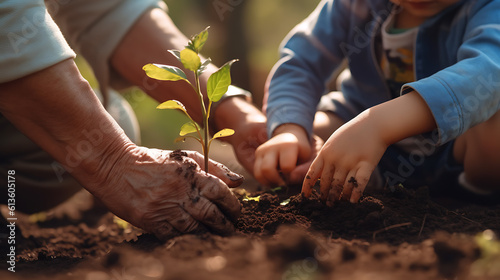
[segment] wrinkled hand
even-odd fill
[[[210,161],[209,174],[202,171],[203,163],[203,156],[197,152],[187,151],[167,151],[133,146],[117,163],[110,173],[107,181],[95,195],[114,213],[134,225],[154,234],[162,240],[183,233],[211,230],[223,234],[234,232],[233,222],[240,215],[240,203],[227,186],[236,187],[242,183],[243,177],[232,172],[220,163]]]
[[[236,131],[234,135],[230,137],[229,142],[232,144],[234,152],[237,158],[239,163],[249,172],[253,174],[254,170],[255,154],[256,149],[268,139],[266,129],[266,125],[265,120],[250,120],[244,123],[242,121],[241,126],[233,129]]]
[[[266,122],[266,118],[264,114],[248,100],[237,97],[230,97],[221,102],[213,114],[212,119],[214,123],[213,127],[224,128],[229,128],[235,130],[235,134],[226,138],[221,138],[222,141],[228,141],[232,146],[239,163],[248,171],[253,174],[253,170],[255,157],[255,149],[267,140]]]
[[[286,185],[285,179],[296,168],[298,164],[303,163],[311,158],[312,150],[308,135],[302,127],[294,124],[286,124],[279,127],[275,130],[275,135],[269,140],[257,148],[255,153],[254,174],[255,178],[263,185]]]
[[[316,158],[311,165],[303,183],[302,191],[305,196],[309,197],[317,180],[320,179],[320,199],[325,202],[330,206],[336,201],[342,199],[348,200],[352,203],[358,202],[361,197],[373,171],[380,160],[388,145],[376,127],[371,120],[363,115],[358,117],[347,123],[332,134],[332,135],[326,142]]]

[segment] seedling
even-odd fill
[[[199,99],[201,106],[203,122],[203,137],[201,128],[191,117],[182,103],[176,100],[169,100],[157,106],[157,109],[176,109],[182,111],[190,120],[182,126],[178,137],[175,142],[185,141],[186,138],[192,138],[196,140],[201,144],[205,163],[205,172],[208,172],[209,149],[211,144],[214,139],[233,135],[235,130],[229,129],[223,129],[214,134],[212,139],[209,135],[209,120],[212,103],[220,100],[223,95],[227,92],[228,88],[231,83],[230,70],[231,65],[238,60],[235,59],[227,62],[209,77],[206,90],[209,101],[208,108],[206,108],[200,86],[199,77],[206,69],[211,62],[210,58],[206,59],[203,63],[199,54],[208,38],[208,26],[205,30],[195,35],[188,41],[188,45],[182,51],[174,50],[169,50],[183,65],[187,69],[193,72],[195,77],[195,82],[194,86],[188,79],[184,71],[177,67],[168,65],[154,64],[147,64],[142,68],[150,78],[165,81],[183,81],[188,83],[192,87]]]

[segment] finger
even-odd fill
[[[232,188],[240,186],[243,182],[244,181],[244,177],[238,174],[233,172],[227,167],[224,164],[216,162],[216,161],[209,159],[209,168],[208,170],[210,174],[212,174],[222,180],[228,187]]]
[[[162,208],[154,207],[155,212],[149,215],[145,215],[145,219],[151,221],[162,221],[166,220],[171,226],[181,233],[185,233],[197,231],[200,226],[199,222],[193,218],[190,214],[180,207],[176,206],[174,207],[170,204],[166,207]]]
[[[230,220],[235,221],[239,217],[241,210],[241,206],[239,201],[230,190],[222,181],[217,178],[213,177],[209,177],[200,182],[197,186],[200,196],[201,196],[216,204],[220,211],[226,215]]]
[[[311,195],[313,187],[320,176],[323,169],[323,159],[321,158],[316,158],[311,165],[307,173],[306,174],[304,181],[303,180],[302,191],[303,195],[307,198]]]
[[[254,178],[262,184],[263,182],[261,181],[263,177],[262,172],[262,168],[261,170],[262,164],[262,157],[258,156],[257,155],[254,162],[253,173]]]
[[[238,162],[251,174],[255,173],[254,172],[255,160],[255,148],[249,149],[251,148],[244,148],[244,147],[240,142],[240,145],[234,149]]]
[[[333,205],[335,201],[340,200],[344,187],[344,184],[346,175],[346,171],[343,169],[341,169],[340,168],[335,170],[335,175],[334,173],[332,184],[332,188],[330,191],[327,201],[327,205],[331,206]]]
[[[292,184],[299,184],[303,181],[310,166],[311,166],[312,160],[309,161],[299,165],[294,169],[291,172],[289,178],[289,183]]]
[[[265,154],[262,160],[261,165],[261,169],[263,180],[263,181],[267,183],[267,185],[272,184],[285,185],[285,183],[279,171],[278,170],[278,155],[274,152],[267,152],[269,153]]]
[[[165,203],[162,208],[153,207],[154,211],[150,211],[143,215],[143,219],[144,223],[141,227],[148,232],[154,233],[156,237],[162,240],[166,240],[182,233],[206,231],[205,226],[201,224],[193,218],[186,212],[178,206],[171,203]]]
[[[320,180],[320,200],[324,202],[326,202],[332,183],[334,172],[335,171],[334,166],[328,166],[323,169]]]
[[[214,175],[223,181],[229,187],[233,188],[237,187],[242,184],[244,180],[243,176],[233,172],[223,164],[215,161],[209,158],[208,163],[208,172]],[[187,151],[186,154],[195,161],[199,165],[202,170],[205,170],[205,159],[203,155],[197,152]]]
[[[234,226],[232,223],[216,205],[204,197],[202,196],[197,196],[185,202],[181,205],[187,213],[188,212],[193,218],[212,230],[218,233],[222,234],[226,234],[233,233],[235,230]]]
[[[279,155],[279,167],[282,172],[286,173],[290,173],[295,167],[297,163],[298,153],[299,153],[298,148],[296,145],[290,145],[290,147],[283,147]]]
[[[350,199],[353,188],[358,185],[356,178],[355,179],[356,174],[356,170],[352,170],[348,172],[344,182],[344,186],[341,197],[342,200],[346,200],[349,201]]]
[[[180,152],[184,153],[187,156],[192,159],[202,168],[204,167],[204,159],[203,155],[198,152],[194,151],[184,151],[184,150]]]
[[[356,174],[357,186],[355,185],[352,192],[350,200],[351,203],[357,203],[362,196],[365,189],[367,185],[374,170],[374,166],[373,168],[370,164],[362,164],[358,170]]]
[[[150,224],[148,228],[148,226],[144,226],[140,227],[142,228],[146,231],[152,233],[159,239],[165,241],[181,234],[179,231],[174,228],[171,224],[164,220]]]
[[[343,186],[342,185],[338,186],[339,185],[334,185],[330,188],[326,204],[328,207],[332,207],[335,203],[338,199],[339,200],[342,193]]]

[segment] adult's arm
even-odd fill
[[[88,84],[81,76],[75,64],[70,58],[50,67],[18,79],[0,84],[0,112],[25,134],[62,164],[84,187],[101,200],[112,212],[135,225],[154,233],[161,238],[165,238],[176,232],[192,232],[207,227],[222,233],[233,230],[233,225],[226,219],[233,219],[239,214],[240,206],[238,201],[231,193],[227,186],[238,186],[242,178],[218,164],[211,162],[211,172],[221,178],[202,172],[197,162],[202,162],[198,153],[176,153],[135,146],[125,135],[123,131],[103,108]]]
[[[186,107],[195,121],[201,122],[201,111],[198,99],[194,97],[192,89],[186,82],[167,82],[154,80],[147,77],[142,69],[143,65],[151,62],[176,66],[184,69],[178,60],[166,50],[173,49],[180,50],[184,48],[188,40],[184,34],[180,32],[167,14],[162,9],[152,9],[143,14],[128,32],[114,52],[111,58],[111,63],[115,71],[131,83],[142,88],[149,95],[160,102],[172,99],[180,100]],[[231,143],[241,164],[252,173],[255,149],[267,139],[265,131],[265,117],[262,112],[253,105],[249,99],[244,96],[243,90],[233,87],[232,92],[241,90],[242,94],[224,99],[215,108],[212,113],[213,123],[217,129],[228,128],[234,129],[236,134],[226,139]],[[204,74],[200,77],[201,87],[203,92],[209,76],[218,69],[211,63]],[[191,80],[195,77],[188,75]],[[185,73],[191,73],[185,69]]]

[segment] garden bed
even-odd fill
[[[161,242],[151,235],[117,221],[112,215],[93,208],[88,209],[72,204],[61,209],[46,216],[20,216],[18,224],[27,238],[17,249],[16,273],[8,272],[4,253],[1,257],[0,279],[241,279],[485,279],[500,279],[499,254],[487,256],[488,249],[498,245],[498,241],[490,241],[487,229],[500,234],[500,205],[484,206],[437,202],[431,199],[426,188],[415,190],[397,189],[368,192],[359,204],[340,202],[330,209],[318,201],[316,192],[311,199],[306,199],[292,189],[273,192],[260,192],[258,200],[241,198],[243,207],[241,216],[236,223],[237,232],[231,236],[219,236],[208,233],[197,235],[183,235]],[[67,210],[73,206],[78,209]]]

